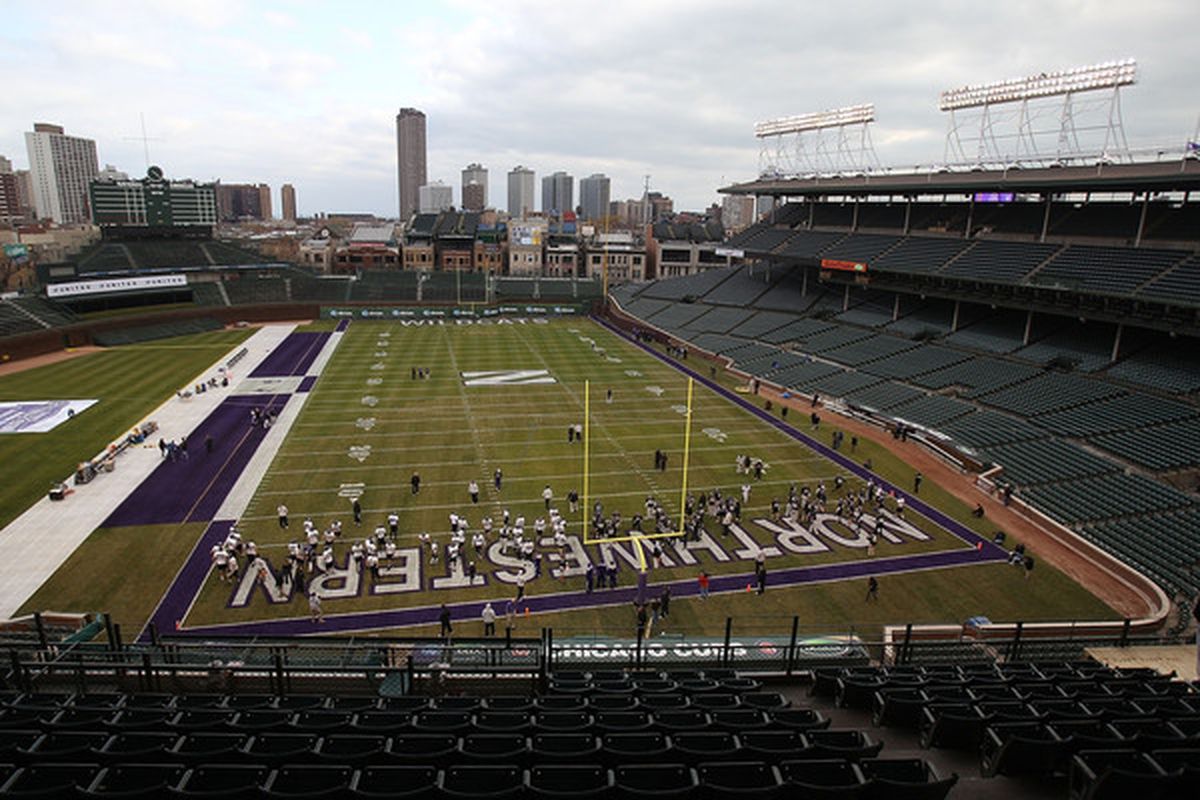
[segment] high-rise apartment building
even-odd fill
[[[427,184],[426,157],[426,118],[424,113],[414,108],[401,108],[396,118],[399,201],[399,219],[405,223],[419,209],[419,188]]]
[[[462,210],[480,211],[487,207],[488,197],[488,170],[478,163],[472,163],[462,170],[461,176]],[[468,187],[474,185],[479,188],[471,189],[469,194]]]
[[[591,221],[597,221],[608,215],[610,200],[610,191],[611,183],[609,178],[602,174],[595,174],[580,180],[580,198],[583,219]]]
[[[435,213],[449,209],[453,204],[452,187],[440,181],[436,181],[430,184],[422,185],[418,190],[418,208],[420,213]]]
[[[523,166],[517,166],[508,173],[508,201],[507,205],[509,216],[516,218],[523,218],[530,212],[534,210],[534,185],[535,175],[534,171]]]
[[[283,184],[281,188],[281,204],[282,218],[286,221],[293,222],[297,221],[296,193],[293,184]]]
[[[12,222],[22,218],[20,188],[17,175],[13,172],[11,161],[5,157],[0,156],[0,222]]]
[[[25,137],[32,177],[33,203],[37,216],[61,224],[89,222],[88,186],[98,173],[98,157],[94,140],[66,135],[62,126],[36,122],[33,132],[26,132]]]
[[[227,184],[217,183],[216,188],[216,201],[219,220],[223,222],[235,222],[241,220],[259,220],[270,219],[270,203],[269,188],[264,184]],[[264,209],[264,188],[265,192],[266,207]]]
[[[574,180],[572,176],[562,171],[558,171],[549,176],[544,177],[542,181],[542,212],[550,214],[561,214],[568,211],[574,211]]]

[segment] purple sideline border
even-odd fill
[[[592,316],[597,323],[661,361],[687,375],[864,480],[871,478],[885,490],[905,498],[907,506],[928,518],[970,546],[965,549],[806,567],[793,567],[769,573],[768,586],[792,586],[906,572],[1003,561],[1009,557],[1007,551],[824,444],[808,436],[745,399],[631,337],[606,321]],[[185,635],[210,636],[234,633],[241,635],[301,635],[328,632],[347,632],[384,627],[403,627],[438,622],[441,606],[435,605],[392,610],[326,615],[325,623],[316,624],[306,618],[203,626],[177,631]],[[581,591],[524,597],[519,613],[537,613],[633,603],[639,591],[636,585],[600,590],[589,593]],[[754,572],[711,577],[710,594],[742,592],[754,582]],[[449,605],[452,620],[462,621],[477,620],[486,602],[498,603],[497,613],[503,614],[509,597]],[[163,617],[172,628],[187,607],[188,598],[198,593],[209,568],[205,560],[198,575],[188,577],[193,592],[170,600],[172,611]],[[675,597],[688,597],[700,594],[695,578],[659,583],[655,587],[670,587]],[[224,536],[224,530],[212,534],[212,543]],[[175,595],[179,579],[167,593]]]

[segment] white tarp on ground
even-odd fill
[[[47,432],[98,402],[96,399],[77,399],[63,400],[24,401],[0,401],[0,434],[21,433],[38,433]]]

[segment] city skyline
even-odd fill
[[[500,176],[522,163],[542,177],[560,170],[576,176],[608,174],[613,199],[641,197],[644,175],[651,175],[650,188],[673,196],[681,209],[701,210],[718,199],[718,186],[755,177],[759,162],[754,122],[863,102],[876,103],[875,146],[883,166],[929,165],[942,157],[947,118],[936,109],[940,90],[1132,56],[1139,58],[1139,83],[1121,94],[1130,145],[1180,149],[1196,132],[1199,108],[1193,86],[1200,54],[1190,43],[1193,9],[1179,0],[1091,4],[1018,2],[985,8],[918,0],[897,8],[855,2],[817,9],[775,2],[695,3],[678,6],[680,13],[618,0],[598,19],[582,5],[515,2],[498,18],[464,2],[388,9],[351,3],[334,19],[302,3],[132,3],[116,8],[66,1],[51,12],[27,6],[8,9],[0,54],[18,80],[9,83],[0,117],[0,152],[25,170],[22,134],[36,122],[50,122],[97,143],[100,160],[133,175],[144,174],[146,157],[174,178],[295,184],[302,217],[321,211],[369,212],[392,217],[398,210],[395,114],[400,107],[420,108],[427,116],[428,177],[454,185],[463,166],[478,161]],[[323,44],[332,32],[351,45],[334,54]],[[663,46],[687,32],[687,48]]]

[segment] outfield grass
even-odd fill
[[[583,319],[536,324],[407,327],[381,322],[353,324],[241,520],[243,531],[277,567],[284,559],[286,541],[300,536],[299,521],[310,515],[320,528],[336,517],[347,526],[338,554],[395,510],[400,516],[400,547],[415,547],[418,532],[428,531],[445,544],[448,513],[466,513],[474,531],[486,513],[499,522],[502,507],[527,518],[527,530],[544,511],[539,493],[549,483],[564,514],[567,489],[583,490],[583,447],[567,442],[566,427],[584,421],[584,382],[590,381],[590,497],[630,518],[650,494],[677,515],[683,486],[683,415],[687,385],[680,373]],[[671,624],[691,632],[720,633],[729,614],[745,626],[753,620],[775,632],[789,629],[794,613],[826,631],[853,624],[874,629],[884,622],[953,622],[980,613],[1002,620],[1114,618],[1112,610],[1044,563],[1029,582],[1012,566],[993,564],[883,577],[883,601],[865,607],[858,581],[791,589],[773,588],[764,596],[724,595],[701,601],[678,600]],[[839,468],[718,395],[696,385],[687,490],[735,493],[745,478],[734,473],[734,457],[744,452],[770,464],[764,480],[755,482],[742,519],[764,517],[773,496],[785,500],[789,484],[831,483]],[[424,592],[374,595],[368,591],[324,604],[328,614],[512,597],[512,588],[494,578],[496,567],[479,558],[479,571],[490,578],[486,588],[429,590],[430,578],[444,574],[444,563],[423,573]],[[186,622],[189,626],[308,616],[304,600],[271,605],[257,592],[244,608],[228,608],[232,590],[211,575]],[[633,613],[622,607],[589,609],[531,617],[528,626],[552,625],[563,632],[628,634]],[[927,541],[880,542],[878,558],[965,548],[962,541],[910,512],[909,519],[929,537]],[[465,387],[461,371],[546,369],[558,382],[552,385]],[[913,470],[884,448],[864,440],[853,457],[872,460],[877,473],[900,485],[910,485]],[[927,479],[920,498],[978,532],[990,533],[989,522],[975,519],[967,507]],[[655,571],[651,580],[691,580],[701,567],[714,575],[750,572],[748,561],[715,562],[699,555],[700,565]],[[831,552],[771,559],[770,569],[864,559],[861,551],[836,546]],[[552,579],[548,560],[543,576],[527,585],[527,595],[582,590],[583,578]],[[364,526],[354,528],[343,488],[363,483]],[[289,505],[293,528],[281,532],[274,511],[281,502]],[[473,508],[465,490],[473,477],[483,491],[479,506]],[[654,449],[669,453],[669,470],[652,470]],[[759,545],[773,541],[764,529],[746,526]],[[491,476],[497,466],[504,470],[503,490],[494,491]],[[430,379],[413,380],[412,367],[430,367]],[[421,473],[421,493],[411,494],[410,475]],[[633,571],[624,569],[621,584],[629,585]],[[582,533],[577,513],[570,533]],[[849,477],[847,490],[860,484]]]
[[[6,479],[0,483],[0,529],[44,495],[52,484],[72,474],[79,462],[91,458],[121,437],[175,391],[188,383],[251,333],[249,329],[209,332],[150,343],[118,347],[18,373],[0,377],[0,400],[33,400],[95,398],[100,402],[48,433],[7,434],[0,436],[0,463],[6,464]]]

